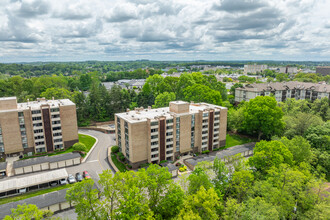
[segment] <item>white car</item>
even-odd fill
[[[68,179],[67,179],[70,184],[77,182],[76,181],[76,180],[72,174],[69,174]]]
[[[60,179],[60,184],[63,185],[67,184],[67,180],[65,179]]]

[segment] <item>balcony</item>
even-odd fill
[[[159,147],[158,144],[157,145],[153,145],[152,144],[151,149],[154,149]]]
[[[53,118],[50,120],[55,121],[59,121],[60,119],[60,117],[56,118]]]
[[[151,161],[158,161],[159,158],[157,157],[153,158],[151,158]]]
[[[214,130],[215,129],[219,128],[219,125],[215,125],[217,126],[214,126]]]
[[[169,154],[166,154],[166,157],[170,157],[173,156],[173,152]]]
[[[208,127],[204,128],[202,128],[202,131],[208,131]]]
[[[157,129],[158,127],[158,123],[157,125],[153,125],[149,128],[153,129]]]
[[[156,155],[160,152],[156,151],[154,151],[150,153],[152,154],[150,155]]]
[[[169,141],[166,141],[166,145],[173,144],[173,140]]]

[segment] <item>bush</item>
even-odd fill
[[[206,151],[202,151],[202,154],[207,154],[211,151],[208,150],[204,150]]]
[[[117,154],[119,159],[122,161],[126,160],[125,159],[125,157],[122,152],[120,152]]]
[[[160,161],[160,164],[168,162],[166,161],[168,160],[164,160]]]
[[[73,145],[73,150],[78,151],[80,151],[87,152],[88,150],[85,144],[84,144],[80,142],[76,143]]]
[[[180,173],[181,172],[183,172],[187,171],[187,167],[185,166],[183,166],[179,168]]]
[[[140,164],[140,168],[148,167],[150,165],[147,163],[143,164]]]
[[[132,169],[132,166],[131,165],[127,165],[128,168],[131,169]]]
[[[111,152],[114,153],[118,153],[119,151],[119,147],[118,146],[114,146],[111,148]]]
[[[181,166],[182,165],[179,161],[176,165],[177,166]]]

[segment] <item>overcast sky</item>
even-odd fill
[[[178,0],[51,0],[0,0],[0,62],[43,61],[117,60],[149,59],[154,60],[283,60],[330,60],[330,0]]]

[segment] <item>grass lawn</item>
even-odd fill
[[[96,139],[88,135],[80,134],[78,134],[79,140],[81,143],[85,144],[88,150],[89,151],[92,147],[96,141]],[[59,151],[47,154],[40,155],[36,155],[29,157],[25,157],[24,159],[34,158],[40,156],[47,156],[45,155],[52,156],[62,154],[69,153],[73,151],[73,149],[74,148],[70,147],[63,151]],[[86,154],[85,153],[84,158],[87,154],[87,151]]]
[[[64,185],[61,185],[56,187],[52,187],[36,191],[33,191],[29,192],[19,195],[5,198],[1,199],[0,200],[0,205],[12,202],[16,202],[17,201],[26,199],[40,195],[55,191],[61,190],[67,188],[68,188],[73,184],[68,184]]]
[[[227,134],[226,137],[226,146],[225,146],[220,149],[225,149],[233,146],[240,145],[251,142],[255,141],[254,140],[249,138],[238,136],[240,135],[232,134]]]
[[[120,170],[119,171],[123,172],[127,171],[126,166],[122,163],[119,161],[118,160],[116,155],[115,154],[111,154],[111,158],[116,167]]]

